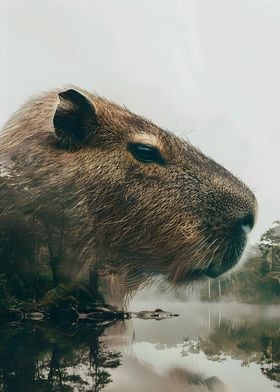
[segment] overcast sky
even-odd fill
[[[74,83],[89,90],[93,90],[151,119],[158,124],[188,138],[194,144],[238,175],[254,189],[259,202],[259,220],[252,237],[253,241],[276,220],[280,218],[280,160],[279,156],[280,142],[280,0],[78,0],[0,0],[1,55],[0,118],[1,124],[29,97],[43,90],[60,86],[66,83]]]

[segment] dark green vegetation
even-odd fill
[[[89,326],[82,323],[77,326],[68,327],[65,325],[59,327],[44,323],[31,323],[15,323],[11,325],[1,326],[0,331],[0,390],[18,392],[51,392],[59,391],[68,392],[77,390],[81,392],[92,391],[99,391],[112,380],[108,370],[120,366],[121,356],[119,352],[110,350],[100,337],[106,327],[92,324]]]
[[[0,177],[0,312],[0,316],[15,319],[23,318],[26,313],[37,312],[42,312],[44,316],[65,319],[77,319],[77,313],[75,309],[86,312],[92,312],[104,305],[104,299],[99,284],[98,275],[92,267],[80,278],[77,269],[82,267],[77,264],[68,262],[71,256],[67,254],[66,234],[70,241],[78,240],[75,236],[76,229],[65,225],[60,206],[51,205],[38,208],[32,205],[29,211],[24,200],[32,198],[28,189],[18,191],[11,176],[7,177]]]
[[[205,285],[201,290],[201,299],[215,301],[220,299],[225,300],[226,297],[231,300],[236,300],[245,303],[255,303],[260,304],[264,303],[271,304],[280,302],[280,221],[276,221],[272,227],[263,234],[258,245],[252,248],[248,259],[242,267],[228,277],[222,278],[211,282],[209,294],[209,286]]]

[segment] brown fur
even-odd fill
[[[107,277],[107,284],[122,281],[132,289],[151,276],[161,275],[174,284],[184,283],[211,269],[221,273],[232,267],[240,257],[246,240],[244,233],[236,234],[238,225],[248,216],[255,216],[256,200],[251,191],[244,184],[225,169],[190,144],[126,109],[88,92],[76,89],[91,102],[81,117],[81,140],[54,129],[53,124],[55,113],[59,115],[58,121],[64,121],[64,115],[71,119],[77,109],[76,105],[58,95],[62,90],[48,92],[28,102],[9,121],[0,137],[0,153],[4,172],[12,177],[16,187],[27,192],[24,205],[33,214],[49,214],[59,211],[63,216],[63,227],[69,239],[67,252],[69,263],[67,269],[82,270],[93,264],[98,266],[100,273]],[[157,147],[166,161],[166,165],[139,163],[128,150],[127,143],[140,141],[149,142]],[[91,117],[91,108],[96,111]]]

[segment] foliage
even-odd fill
[[[65,325],[61,328],[46,323],[33,325],[26,323],[14,323],[13,327],[8,325],[0,327],[0,391],[19,391],[48,392],[61,391],[65,392],[77,390],[82,392],[102,390],[106,385],[112,381],[108,370],[119,366],[121,357],[119,352],[109,350],[100,337],[104,331],[104,327],[99,327],[95,324],[90,326],[82,324],[78,328]]]
[[[87,275],[79,276],[81,265],[72,258],[69,250],[71,245],[75,244],[77,229],[70,224],[66,225],[64,217],[64,208],[60,204],[59,194],[52,197],[58,202],[47,205],[37,197],[35,202],[28,187],[21,187],[17,190],[16,182],[12,176],[7,177],[3,176],[0,179],[0,315],[39,311],[49,315],[62,316],[74,307],[78,309],[94,309],[96,305],[104,303],[104,299],[99,289],[99,279],[93,268]]]

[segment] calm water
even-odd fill
[[[184,369],[201,374],[204,378],[216,376],[226,384],[228,389],[223,388],[220,390],[241,391],[275,391],[280,384],[280,308],[276,306],[254,306],[236,303],[222,304],[188,303],[166,303],[163,307],[180,314],[179,318],[165,320],[161,322],[140,320],[133,320],[133,328],[135,335],[132,347],[134,355],[139,359],[151,365],[158,374],[165,374],[173,368],[178,366]],[[146,304],[138,304],[134,304],[134,307],[143,308]]]
[[[254,306],[235,303],[223,304],[168,302],[157,299],[154,303],[138,297],[129,306],[134,310],[150,310],[159,307],[170,311],[180,313],[180,317],[160,321],[135,319],[106,326],[82,323],[62,326],[51,325],[45,322],[27,322],[6,327],[2,326],[0,334],[0,391],[103,391],[107,392],[140,391],[244,391],[265,392],[276,391],[280,386],[280,311],[278,306]]]

